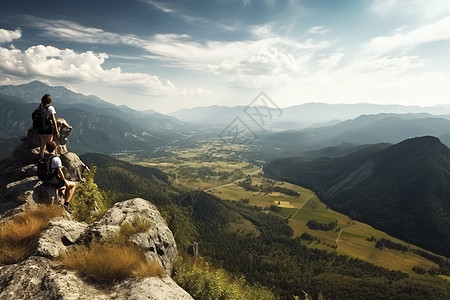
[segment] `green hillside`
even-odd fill
[[[306,293],[315,299],[322,297],[326,299],[386,299],[392,296],[396,299],[445,299],[450,293],[450,284],[444,280],[428,275],[411,276],[402,272],[389,270],[357,259],[327,251],[305,247],[303,239],[293,237],[294,232],[286,218],[281,218],[245,201],[225,201],[203,191],[193,191],[177,190],[168,184],[161,172],[153,168],[137,166],[102,155],[94,154],[81,157],[89,164],[97,166],[96,182],[101,189],[117,195],[116,202],[135,195],[147,198],[156,204],[174,233],[181,254],[186,253],[189,246],[194,241],[198,242],[200,255],[211,262],[214,266],[223,268],[235,276],[243,276],[248,283],[267,287],[282,299],[292,299],[295,294],[302,299]],[[199,274],[195,282],[203,280]],[[125,185],[117,183],[128,180]]]
[[[387,148],[386,145],[378,145],[355,152],[343,157],[333,158],[324,157],[307,161],[301,158],[280,159],[268,164],[265,171],[272,176],[311,188],[316,191],[329,206],[354,218],[407,241],[450,257],[450,217],[450,150],[436,138],[429,136],[409,139]]]

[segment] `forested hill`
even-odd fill
[[[435,137],[427,136],[409,139],[386,148],[386,145],[375,145],[342,157],[334,158],[324,157],[309,161],[298,157],[277,160],[267,165],[265,172],[271,176],[314,189],[329,206],[395,236],[433,251],[450,257],[450,150]]]
[[[397,271],[388,270],[360,260],[321,250],[307,248],[300,238],[294,238],[287,219],[282,219],[256,206],[249,205],[247,201],[224,201],[203,191],[187,191],[183,189],[177,189],[168,184],[157,169],[134,165],[100,154],[88,154],[80,157],[91,166],[97,166],[95,181],[99,188],[114,197],[113,201],[120,201],[140,195],[154,203],[165,218],[174,234],[179,254],[186,252],[193,242],[197,242],[200,256],[213,265],[222,267],[229,273],[245,279],[249,283],[269,288],[280,299],[292,299],[295,294],[302,299],[305,291],[314,299],[321,297],[325,299],[385,299],[392,295],[406,299],[446,299],[449,294],[449,284],[443,280],[424,282],[422,277],[411,276]],[[203,297],[197,299],[216,299],[217,290],[213,296],[208,294],[218,278],[214,277],[205,284],[205,277],[196,276],[191,286],[183,286],[188,292],[191,287],[200,287]],[[268,299],[261,297],[254,297],[249,299]]]

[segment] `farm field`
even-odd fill
[[[315,196],[314,196],[288,221],[294,230],[294,236],[300,236],[305,232],[318,239],[309,243],[310,247],[331,251],[335,251],[339,254],[343,254],[369,262],[389,269],[402,271],[411,275],[416,274],[412,271],[412,267],[417,266],[427,269],[438,266],[437,264],[414,253],[409,251],[400,251],[386,248],[380,249],[375,247],[376,241],[384,238],[403,245],[412,249],[421,249],[393,237],[366,224],[351,219],[347,216],[334,211],[330,209]],[[308,220],[315,220],[319,222],[327,223],[337,221],[336,228],[328,231],[314,230],[310,229],[307,225]]]
[[[182,149],[173,149],[169,155],[156,158],[138,159],[129,157],[125,160],[139,165],[155,167],[170,175],[174,186],[191,190],[202,190],[225,200],[240,201],[263,208],[265,212],[278,215],[289,220],[289,224],[293,229],[295,237],[299,237],[306,233],[314,240],[301,239],[303,243],[309,247],[330,251],[356,258],[393,270],[399,270],[414,276],[421,276],[412,271],[412,267],[421,267],[427,270],[431,268],[439,268],[437,264],[410,251],[402,251],[386,248],[380,249],[375,247],[376,241],[384,238],[412,249],[421,249],[386,234],[366,224],[351,219],[347,216],[332,210],[322,203],[312,191],[290,183],[265,178],[262,167],[242,160],[230,150],[216,143],[204,143],[196,148]],[[336,226],[330,230],[313,230],[306,224],[312,220],[325,224],[337,222]],[[249,228],[249,224],[241,224],[237,223],[229,225],[237,230],[244,228]]]

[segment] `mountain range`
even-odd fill
[[[316,151],[328,147],[333,147],[341,149],[352,149],[357,145],[364,145],[380,143],[397,143],[409,138],[428,135],[438,137],[445,145],[450,146],[450,120],[448,115],[432,115],[427,113],[403,114],[382,113],[374,115],[362,115],[354,119],[347,120],[334,125],[310,128],[299,130],[286,130],[279,132],[271,132],[259,133],[258,137],[251,146],[255,148],[251,153],[249,159],[255,160],[270,161],[278,158],[304,155],[312,151]]]
[[[361,115],[374,115],[382,113],[401,114],[414,114],[425,113],[433,115],[445,115],[450,114],[450,108],[444,106],[426,107],[394,105],[383,105],[363,103],[357,104],[337,104],[315,103],[306,103],[280,109],[280,113],[268,115],[267,110],[275,107],[270,107],[258,106],[260,113],[266,115],[265,120],[266,130],[293,129],[297,130],[307,128],[312,126],[315,127],[337,124],[338,122],[356,118]],[[170,114],[180,120],[187,123],[220,126],[227,125],[237,117],[243,119],[250,127],[255,125],[253,120],[245,113],[255,106],[239,106],[231,107],[214,105],[214,106],[192,108],[179,110]]]
[[[172,117],[160,114],[153,111],[137,111],[125,106],[117,106],[102,100],[95,96],[87,96],[73,92],[63,87],[52,87],[38,81],[16,86],[0,86],[0,137],[6,141],[17,140],[17,137],[24,136],[27,130],[31,125],[31,113],[37,106],[45,92],[51,94],[57,112],[56,116],[66,119],[73,129],[69,143],[71,148],[78,153],[95,152],[113,153],[121,151],[131,151],[150,152],[157,147],[165,145],[174,139],[181,137],[184,130],[184,123]],[[2,156],[7,156],[17,144],[12,143],[11,149],[7,148],[2,150]]]
[[[276,178],[292,182],[312,189],[317,192],[330,207],[382,230],[390,234],[433,251],[450,257],[450,173],[450,150],[435,137],[425,136],[405,140],[394,145],[380,144],[369,146],[340,157],[321,157],[313,159],[302,157],[295,157],[276,160],[268,164],[265,169],[266,174]]]

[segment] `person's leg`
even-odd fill
[[[77,185],[73,182],[71,181],[68,181],[69,185],[65,192],[65,203],[69,203],[74,193],[76,186]]]
[[[42,159],[44,157],[44,153],[45,147],[47,142],[52,141],[53,137],[53,134],[40,134],[40,140],[41,144],[40,149],[40,158]]]
[[[42,159],[44,156],[45,144],[46,146],[45,138],[45,134],[39,134],[40,140],[40,158]]]

